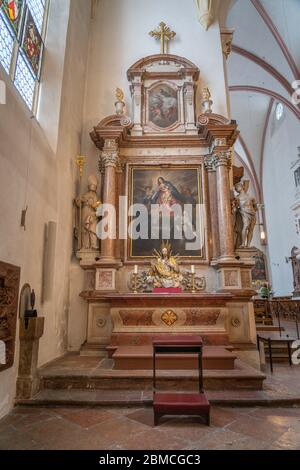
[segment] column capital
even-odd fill
[[[119,148],[116,140],[112,139],[106,139],[104,143],[104,146],[101,155],[101,159],[105,167],[105,168],[110,166],[116,168],[119,162]]]
[[[231,157],[232,155],[230,150],[226,150],[228,151],[219,151],[214,153],[213,156],[214,164],[216,168],[217,168],[221,166],[226,166],[229,170],[231,167],[232,161]]]
[[[213,154],[209,154],[204,157],[204,163],[205,169],[209,172],[215,172],[216,170],[216,162],[215,158]]]

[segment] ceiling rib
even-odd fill
[[[276,69],[271,65],[259,57],[247,50],[235,45],[232,45],[232,50],[233,52],[242,56],[255,63],[266,71],[276,79],[286,90],[291,96],[294,90],[288,80]],[[300,105],[297,106],[300,108]]]
[[[263,193],[263,167],[265,148],[267,132],[269,125],[270,118],[274,103],[274,98],[271,98],[269,104],[266,116],[264,128],[263,133],[261,149],[260,162],[260,170],[259,174],[260,182],[260,186],[262,191],[262,195],[264,198]]]
[[[264,88],[255,86],[245,85],[235,85],[229,87],[229,91],[232,92],[249,92],[263,94],[272,97],[276,100],[280,101],[281,102],[294,114],[296,118],[300,120],[300,113],[299,109],[294,106],[290,101],[283,96],[269,89]]]
[[[268,13],[263,6],[260,0],[251,0],[252,3],[269,29],[276,41],[285,57],[296,80],[300,78],[300,73],[295,62],[282,37],[272,20]]]

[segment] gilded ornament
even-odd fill
[[[168,311],[164,312],[161,318],[164,323],[168,326],[170,327],[171,326],[178,320],[178,316],[176,314],[173,310],[166,310]]]

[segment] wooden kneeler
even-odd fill
[[[207,425],[210,425],[210,404],[203,390],[203,376],[202,353],[203,345],[201,336],[171,335],[167,337],[158,337],[153,339],[153,399],[154,421],[155,426],[158,425],[159,419],[164,415],[190,415],[201,416],[205,421]],[[179,393],[167,392],[163,393],[156,390],[156,366],[157,354],[198,354],[199,382],[199,393]]]

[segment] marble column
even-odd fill
[[[104,145],[103,152],[102,150],[101,158],[105,168],[104,182],[103,187],[103,204],[109,204],[116,208],[117,173],[116,169],[119,161],[118,146],[117,142],[112,139],[106,139]],[[116,240],[108,237],[108,238],[101,240],[101,256],[100,263],[116,263],[116,255],[115,250]]]
[[[218,220],[219,231],[220,253],[219,261],[230,261],[234,260],[234,240],[232,216],[230,193],[229,173],[231,161],[231,151],[221,151],[214,154],[214,163],[216,167],[217,185]]]
[[[119,196],[123,196],[124,194],[124,164],[123,164],[119,161],[116,169],[117,185],[117,195]],[[117,260],[121,260],[122,256],[122,240],[120,240],[119,225],[119,223],[117,223],[117,231],[116,248],[115,255],[117,259]],[[116,209],[117,220],[119,221],[120,212],[120,208],[118,203]]]
[[[214,159],[212,155],[208,155],[205,159],[205,166],[207,171],[208,179],[208,192],[209,196],[210,218],[210,231],[211,231],[209,239],[210,241],[210,251],[213,262],[218,258],[219,254],[219,237],[218,214],[217,187],[216,174],[216,168]]]

